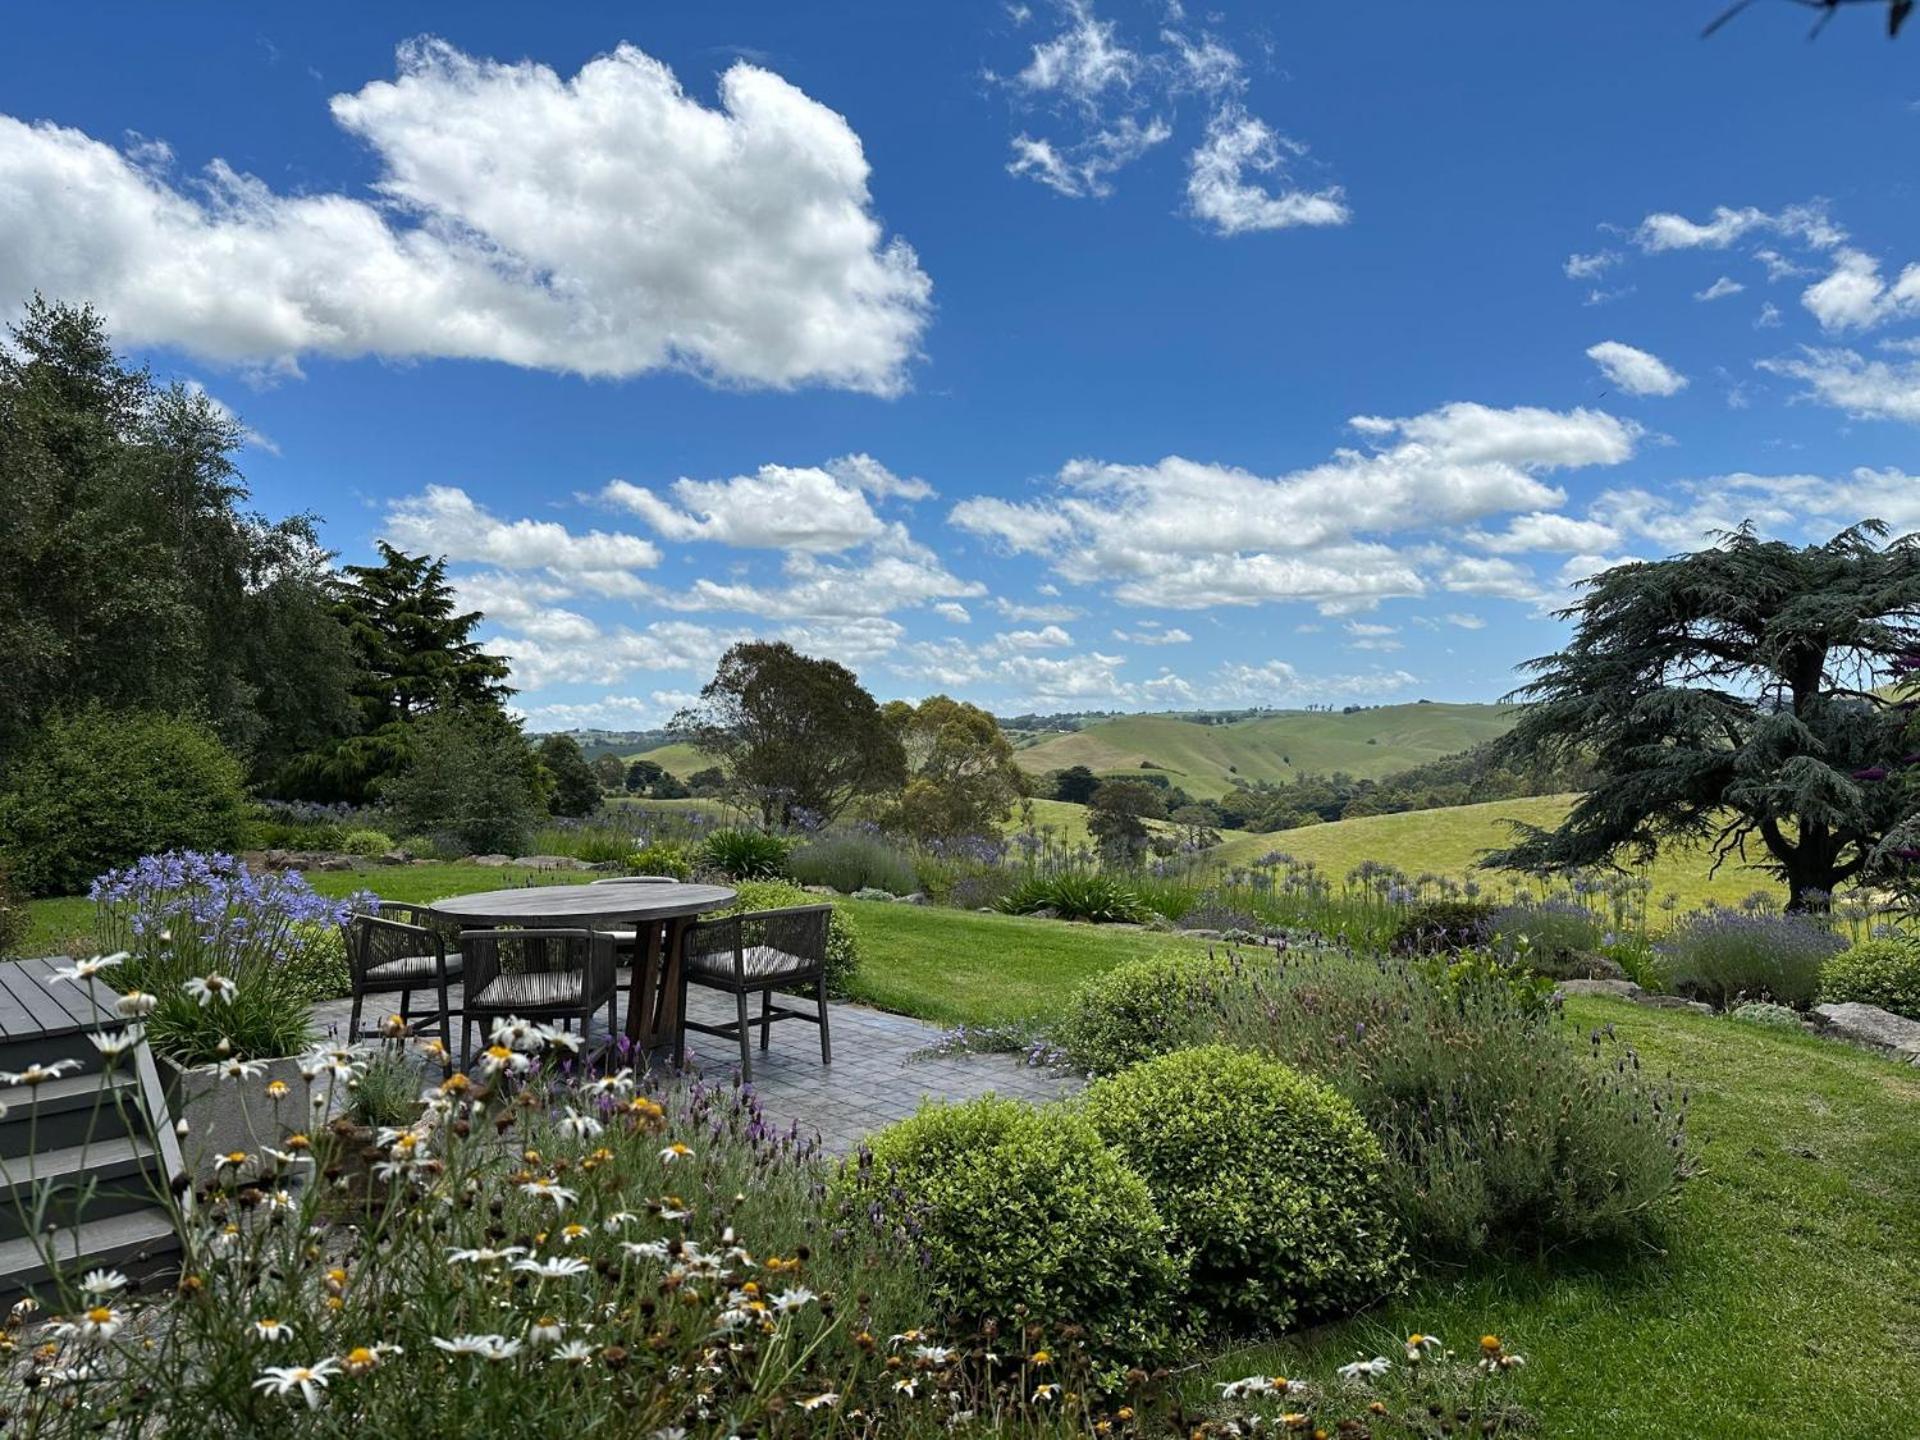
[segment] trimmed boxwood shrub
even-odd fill
[[[188,720],[145,712],[114,712],[94,707],[69,717],[53,717],[20,757],[0,792],[0,838],[16,884],[29,895],[61,895],[84,891],[97,876],[146,854],[175,850],[226,850],[238,843],[247,817],[242,766],[207,728]]]
[[[1354,1106],[1329,1087],[1269,1058],[1216,1045],[1164,1055],[1089,1086],[1081,1110],[1101,1136],[1144,1178],[1171,1230],[1175,1253],[1190,1266],[1190,1294],[1207,1319],[1263,1329],[1282,1329],[1300,1318],[1347,1313],[1396,1287],[1404,1257],[1384,1178],[1386,1155]]]
[[[1124,1165],[1085,1118],[1061,1106],[1042,1109],[989,1096],[961,1105],[934,1104],[881,1132],[838,1179],[847,1211],[895,1229],[902,1244],[919,1244],[929,1294],[945,1317],[963,1327],[994,1327],[1017,1347],[1023,1323],[1037,1323],[1051,1342],[1076,1328],[1096,1366],[1105,1371],[1151,1360],[1167,1347],[1184,1277],[1146,1183]]]
[[[858,935],[851,920],[843,909],[836,904],[829,922],[826,967],[829,995],[844,995],[860,961]],[[822,897],[809,893],[793,882],[777,880],[741,880],[733,884],[738,898],[723,914],[815,905],[822,902]]]
[[[1827,960],[1820,973],[1819,1000],[1829,1003],[1855,1002],[1873,1005],[1908,1018],[1920,1020],[1920,944],[1910,939],[1886,939],[1863,942]]]
[[[384,832],[369,828],[350,831],[343,836],[340,842],[340,849],[347,854],[364,857],[371,857],[386,854],[395,848],[393,840]]]
[[[1095,1076],[1114,1073],[1141,1061],[1210,1039],[1213,1007],[1204,1003],[1215,989],[1231,980],[1236,968],[1229,958],[1171,950],[1125,963],[1087,981],[1074,993],[1052,1037],[1073,1067]]]

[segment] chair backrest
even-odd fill
[[[341,928],[352,973],[356,982],[363,979],[372,968],[405,958],[431,956],[444,965],[446,954],[446,937],[440,929],[411,924],[387,918],[384,907],[382,915],[352,914],[342,923]]]
[[[468,1007],[473,1008],[484,989],[502,974],[577,974],[581,982],[579,1005],[610,994],[615,982],[615,940],[610,934],[579,928],[500,929],[466,930],[459,935]]]
[[[818,973],[825,967],[833,905],[821,904],[749,912],[696,923],[686,931],[683,954],[688,965],[697,969],[731,968],[737,979],[804,978]]]

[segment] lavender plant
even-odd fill
[[[1847,947],[1847,941],[1819,919],[1799,914],[1763,914],[1716,907],[1687,915],[1656,946],[1661,973],[1671,989],[1723,1006],[1737,999],[1766,999],[1803,1010],[1812,1003],[1818,989],[1822,965]]]

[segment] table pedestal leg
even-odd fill
[[[644,1049],[651,1045],[656,1022],[656,1006],[661,966],[661,930],[659,924],[642,922],[642,943],[637,946],[628,999],[625,1031],[627,1038],[634,1046]]]

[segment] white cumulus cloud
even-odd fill
[[[1632,395],[1665,397],[1674,395],[1687,386],[1689,380],[1653,354],[1621,342],[1608,340],[1591,346],[1586,353],[1598,366],[1613,385]]]
[[[403,45],[396,78],[333,97],[332,117],[375,156],[374,194],[281,193],[215,159],[200,177],[176,181],[149,141],[122,151],[73,129],[0,117],[0,291],[97,302],[123,342],[174,345],[211,359],[294,369],[303,355],[469,358],[592,376],[628,376],[671,366],[732,384],[783,387],[813,383],[888,394],[902,390],[929,314],[931,284],[905,241],[887,237],[872,209],[863,145],[843,117],[769,70],[738,62],[721,77],[717,108],[688,96],[665,64],[628,45],[589,61],[570,79],[539,63],[477,60],[438,40]]]

